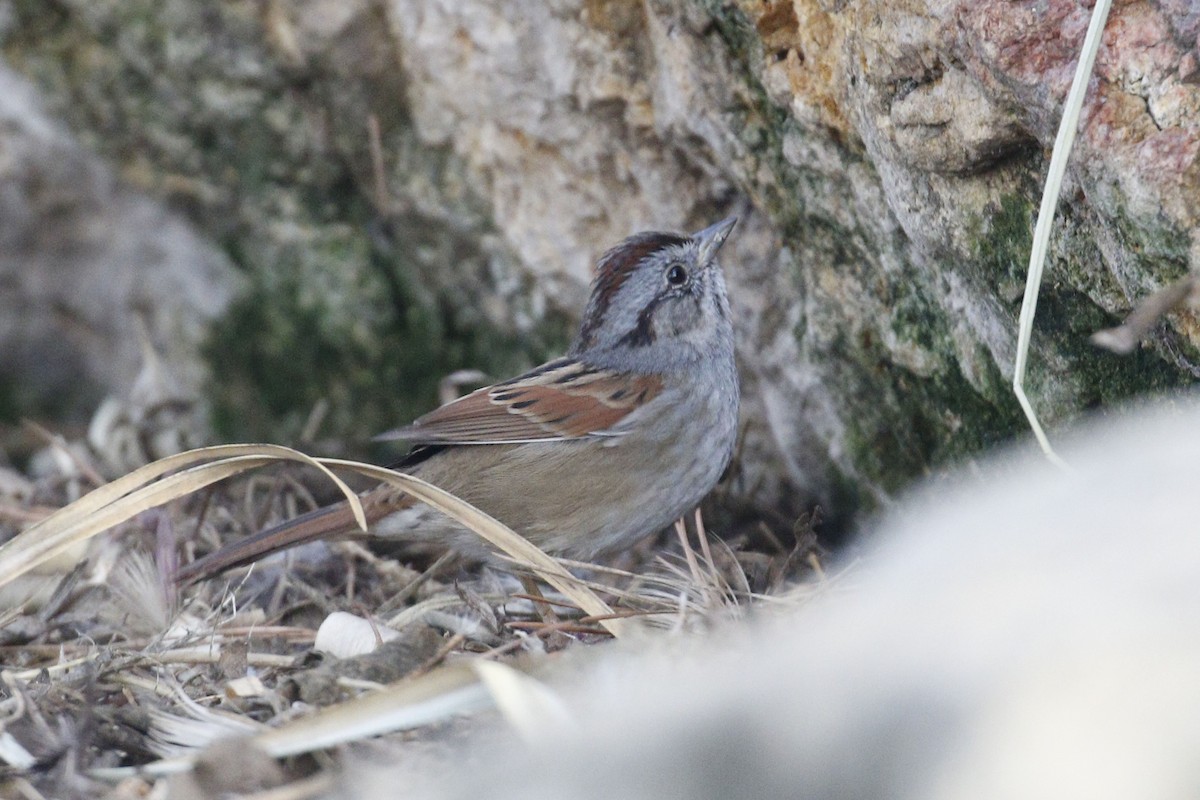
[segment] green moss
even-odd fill
[[[1032,239],[1032,216],[1035,208],[1028,196],[1021,194],[1009,194],[1002,197],[998,207],[990,216],[980,219],[973,227],[973,238],[976,245],[976,254],[973,260],[975,273],[988,285],[1003,287],[1023,286],[1027,269]]]
[[[1096,268],[1102,257],[1092,237],[1079,232],[1088,229],[1076,206],[1063,202],[1056,218],[1056,240],[1043,278],[1034,325],[1026,387],[1045,422],[1071,418],[1079,412],[1115,405],[1135,396],[1187,386],[1191,380],[1146,348],[1125,357],[1092,347],[1089,338],[1095,331],[1118,324],[1119,320],[1103,312],[1098,304],[1118,304],[1125,301],[1109,271]],[[1024,287],[1032,238],[1033,202],[1021,194],[1005,196],[994,213],[976,225],[976,254],[972,267],[974,275],[991,285],[1009,289],[1013,297],[1010,307],[1014,331]],[[1140,258],[1142,253],[1186,252],[1186,239],[1166,231],[1158,245],[1134,248],[1125,240],[1126,252]],[[991,401],[1001,402],[1011,395],[1010,381],[1001,381]],[[1128,240],[1138,228],[1128,221],[1117,225],[1118,237]],[[1155,262],[1154,273],[1172,272],[1170,262]]]
[[[860,474],[891,494],[900,490],[914,477],[980,452],[1021,432],[1024,419],[1012,394],[990,399],[979,394],[952,360],[930,376],[921,376],[891,362],[883,351],[868,346],[862,356],[840,376],[852,385],[861,385],[861,391],[848,394],[860,399],[853,410],[842,418],[847,422],[846,445]],[[989,364],[988,384],[1000,385],[1003,381],[995,367]]]
[[[932,306],[926,298],[915,293],[909,293],[898,298],[892,307],[891,328],[901,340],[912,343],[926,351],[942,352],[946,350],[947,333],[938,309]]]
[[[327,400],[330,410],[322,435],[360,441],[373,434],[403,424],[437,404],[437,383],[449,372],[462,368],[486,368],[500,377],[533,364],[564,346],[565,319],[547,319],[535,330],[521,336],[497,332],[479,318],[457,308],[448,297],[420,291],[411,283],[412,267],[397,257],[398,249],[374,247],[370,238],[362,233],[333,244],[322,254],[342,265],[358,260],[354,270],[363,284],[350,293],[350,303],[372,296],[377,302],[354,317],[334,307],[347,300],[313,290],[312,282],[281,269],[256,269],[254,284],[214,329],[206,354],[214,375],[211,390],[215,426],[224,438],[294,441],[316,403]]]

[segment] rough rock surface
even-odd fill
[[[635,229],[695,229],[729,212],[744,217],[725,259],[740,317],[738,334],[746,391],[744,443],[733,494],[793,512],[815,499],[839,512],[886,499],[915,476],[1024,430],[1009,390],[1019,301],[1040,182],[1090,10],[1075,0],[853,0],[644,0],[561,0],[496,4],[485,0],[236,0],[211,6],[178,0],[62,0],[56,4],[0,3],[3,55],[42,86],[49,104],[132,182],[188,213],[250,274],[252,292],[227,317],[209,359],[222,381],[213,394],[219,414],[248,425],[260,410],[301,421],[318,397],[330,400],[332,430],[376,431],[430,403],[435,376],[462,365],[502,372],[560,347],[582,303],[590,262],[601,249]],[[1031,362],[1031,394],[1051,422],[1138,392],[1189,382],[1198,370],[1196,319],[1177,313],[1151,346],[1125,360],[1089,349],[1087,335],[1190,266],[1196,249],[1200,96],[1196,17],[1186,2],[1117,3],[1107,28],[1060,211]]]

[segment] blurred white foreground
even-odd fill
[[[530,746],[516,741],[489,757],[475,753],[461,769],[444,769],[419,794],[458,798],[650,798],[869,797],[934,798],[1192,798],[1200,796],[1200,403],[1179,400],[1120,419],[1111,416],[1082,430],[1060,450],[1077,472],[1065,475],[1037,456],[1001,458],[961,485],[932,485],[881,526],[846,584],[777,621],[729,632],[700,645],[640,645],[647,653],[609,651],[562,690],[577,727],[550,728]],[[347,796],[394,797],[406,789],[389,770],[367,772],[345,786]]]

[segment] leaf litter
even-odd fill
[[[37,430],[45,446],[27,473],[4,467],[0,478],[0,794],[25,797],[201,797],[287,785],[292,797],[322,797],[334,783],[344,746],[452,758],[476,731],[503,724],[528,737],[541,719],[565,714],[543,678],[571,665],[563,653],[603,653],[613,637],[644,647],[799,603],[829,587],[807,521],[788,548],[759,521],[721,539],[710,536],[699,513],[604,565],[552,559],[492,518],[423,481],[368,464],[316,457],[275,445],[231,445],[165,453],[188,438],[168,435],[157,415],[123,413],[107,402],[84,442]],[[314,543],[180,590],[172,578],[181,563],[268,525],[380,480],[395,484],[462,522],[507,555],[509,570],[474,564],[424,546]],[[135,448],[152,420],[157,447]]]

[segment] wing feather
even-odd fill
[[[662,392],[662,380],[653,376],[627,374],[596,368],[571,359],[558,359],[511,380],[478,390],[426,414],[407,427],[386,434],[386,438],[404,439],[419,444],[488,444],[564,440],[604,434],[633,411]]]

